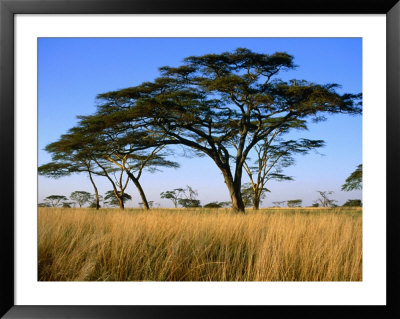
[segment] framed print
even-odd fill
[[[1,314],[6,318],[121,318],[208,317],[296,315],[302,317],[331,313],[344,318],[372,314],[386,319],[399,315],[396,270],[397,216],[395,212],[395,180],[398,176],[399,34],[400,4],[396,1],[306,2],[267,3],[242,6],[206,2],[197,7],[182,1],[1,1],[1,134],[3,195],[2,300]]]

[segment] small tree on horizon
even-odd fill
[[[62,195],[50,195],[43,200],[51,206],[49,207],[58,207],[63,204],[62,203],[63,201],[67,201],[68,199],[66,196]]]
[[[74,204],[74,202],[63,202],[62,204],[62,208],[71,208]]]
[[[296,199],[294,200],[288,200],[287,203],[288,207],[301,207],[302,201],[301,199]]]
[[[190,208],[201,207],[200,202],[201,201],[197,199],[198,194],[197,190],[194,190],[191,186],[187,185],[185,189],[183,189],[182,195],[186,197],[184,198],[179,198],[178,200],[178,204],[185,208]]]
[[[120,202],[121,200],[124,204],[127,201],[132,199],[132,196],[127,193],[124,193],[118,197],[115,195],[115,191],[114,190],[110,190],[106,192],[104,198],[104,204],[110,206],[118,206],[121,208]]]
[[[74,201],[78,204],[80,208],[91,200],[92,196],[89,192],[83,191],[75,191],[71,193],[70,198],[70,199]]]
[[[322,207],[335,207],[338,205],[334,204],[338,201],[329,198],[328,196],[334,193],[333,191],[317,191],[320,195],[320,197],[313,203],[317,203],[318,204]]]
[[[271,203],[273,204],[273,205],[277,207],[280,207],[284,205],[286,201],[275,201]]]
[[[346,201],[343,205],[345,207],[361,207],[362,205],[362,203],[360,199],[350,199]]]
[[[177,188],[173,190],[169,190],[160,193],[160,197],[164,199],[168,199],[172,201],[174,205],[175,208],[177,208],[179,203],[179,200],[184,192],[184,189],[182,188]]]

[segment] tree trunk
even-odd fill
[[[116,197],[118,201],[120,209],[124,210],[124,203],[121,196],[118,193],[116,189],[114,189],[114,194]]]
[[[256,195],[253,199],[253,210],[257,210],[259,209],[260,199],[257,197],[256,199]]]
[[[260,190],[258,186],[259,185],[255,185],[255,190],[253,187],[254,192],[253,201],[253,210],[257,210],[259,209],[261,194]]]
[[[96,209],[97,211],[100,207],[99,201],[99,197],[98,190],[95,184],[90,172],[89,173],[89,177],[94,189],[96,197]]]
[[[242,199],[241,192],[241,181],[237,180],[234,182],[230,174],[227,170],[222,170],[224,176],[225,182],[228,188],[232,203],[232,209],[236,212],[245,213],[245,207]]]
[[[140,184],[138,179],[136,178],[135,177],[131,172],[127,171],[128,176],[129,176],[135,185],[138,191],[143,203],[145,209],[148,210],[150,209],[147,199],[143,190]]]

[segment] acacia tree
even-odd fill
[[[162,198],[171,200],[173,202],[175,209],[176,207],[177,209],[179,200],[184,192],[184,189],[182,188],[177,188],[173,190],[169,190],[160,193],[160,197]]]
[[[302,201],[301,199],[296,199],[294,200],[288,200],[287,203],[288,207],[301,207]]]
[[[89,202],[91,198],[91,194],[85,191],[75,191],[71,193],[70,198],[72,200],[78,203],[79,207],[83,207],[81,206]]]
[[[185,189],[184,188],[182,193],[181,193],[184,197],[178,199],[178,203],[183,207],[188,208],[201,207],[200,202],[201,201],[197,199],[198,194],[197,190],[194,190],[191,186],[187,185]]]
[[[161,76],[153,82],[146,82],[138,86],[98,95],[98,115],[109,109],[113,110],[113,118],[119,129],[124,128],[126,137],[133,131],[150,136],[162,144],[178,144],[186,146],[203,155],[209,156],[221,171],[230,194],[233,209],[242,213],[245,209],[241,193],[243,166],[251,150],[259,143],[268,139],[275,130],[297,120],[304,120],[311,117],[315,120],[324,120],[324,114],[335,113],[357,114],[361,113],[360,94],[338,94],[336,84],[316,84],[301,80],[294,80],[287,82],[274,78],[279,72],[294,69],[293,57],[285,52],[277,52],[271,55],[255,53],[247,49],[240,48],[233,52],[187,57],[181,67],[160,67]],[[232,140],[235,140],[236,148],[232,147]]]
[[[345,207],[361,207],[362,205],[362,203],[360,199],[350,199],[346,201],[343,205]]]
[[[280,207],[285,204],[286,201],[275,201],[271,203],[276,207]]]
[[[355,171],[351,173],[351,174],[345,181],[345,183],[341,188],[342,191],[347,191],[358,190],[362,189],[362,164],[361,164],[359,165],[358,165]]]
[[[125,191],[128,185],[129,177],[125,178],[125,170],[121,168],[117,168],[111,167],[109,162],[102,161],[101,159],[95,159],[94,160],[99,167],[103,170],[103,174],[110,182],[113,188],[113,193],[117,202],[118,202],[121,209],[124,209],[124,197]]]
[[[95,196],[97,195],[91,195],[91,197],[89,201],[89,207],[92,208],[98,208],[96,209],[100,208],[100,202],[103,201],[103,196],[101,195]]]
[[[44,203],[45,202],[51,207],[58,207],[63,204],[62,203],[62,202],[68,200],[68,198],[66,196],[62,195],[50,195],[44,199]]]
[[[126,201],[132,199],[132,196],[125,192],[117,197],[115,194],[115,190],[110,190],[106,192],[104,198],[104,203],[105,205],[114,206],[119,206],[121,209],[121,200],[122,202],[122,207],[124,207]]]
[[[313,203],[319,204],[319,206],[324,207],[335,207],[337,201],[329,198],[328,196],[334,193],[333,191],[317,191],[320,195],[320,197]]]
[[[265,192],[270,191],[265,186],[269,180],[282,181],[292,181],[293,177],[282,174],[283,168],[290,166],[294,164],[294,154],[307,154],[311,149],[315,149],[323,146],[324,142],[320,140],[299,139],[298,141],[290,140],[285,141],[281,140],[274,144],[275,137],[282,132],[284,128],[280,128],[275,131],[269,140],[263,141],[255,145],[254,148],[256,156],[253,167],[249,165],[247,159],[244,163],[244,167],[250,181],[251,191],[253,195],[252,201],[253,209],[259,209],[260,202],[265,196]],[[298,122],[294,123],[288,123],[290,127],[294,127],[298,128],[304,124],[304,121]]]
[[[254,186],[256,184],[246,183],[242,185],[241,192],[243,202],[245,207],[251,207],[251,206],[259,208],[259,202],[263,199],[265,198],[266,194],[264,193],[269,192],[270,192],[270,190],[264,187],[255,190]],[[257,204],[254,203],[255,200],[259,200]]]

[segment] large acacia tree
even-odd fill
[[[311,117],[315,120],[323,120],[325,114],[334,113],[358,114],[361,112],[360,95],[338,93],[336,84],[316,84],[301,80],[284,81],[276,78],[279,72],[295,69],[292,56],[284,52],[277,52],[271,55],[255,53],[247,49],[240,48],[232,52],[189,57],[184,60],[184,64],[178,67],[160,67],[161,76],[152,82],[146,82],[137,86],[98,95],[98,116],[112,109],[113,126],[118,128],[123,136],[127,136],[133,131],[152,138],[162,144],[178,144],[186,146],[200,154],[209,156],[221,171],[230,194],[233,209],[244,213],[244,206],[241,194],[242,173],[244,164],[250,152],[256,144],[264,141],[279,128],[299,120],[305,120]]]

